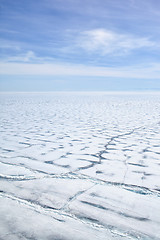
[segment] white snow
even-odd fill
[[[66,240],[97,239],[160,239],[160,102],[160,93],[124,93],[104,93],[16,93],[0,95],[0,110],[1,114],[0,127],[1,135],[0,144],[0,235],[2,240],[19,239],[62,239]]]

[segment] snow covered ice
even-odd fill
[[[106,93],[101,93],[4,93],[0,95],[0,117],[1,144],[0,173],[0,239],[5,240],[33,239],[44,240],[62,240],[133,239],[160,239],[160,93]]]

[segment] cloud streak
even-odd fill
[[[45,63],[41,64],[41,63],[37,64],[17,63],[5,63],[1,62],[0,65],[0,74],[5,75],[35,75],[58,76],[85,76],[108,77],[126,78],[151,79],[160,79],[160,63],[152,64],[148,66],[143,66],[121,67],[98,67],[74,64],[57,64]]]

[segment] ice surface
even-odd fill
[[[1,133],[0,146],[0,239],[5,240],[34,239],[60,240],[129,239],[160,239],[160,93],[153,93],[52,93],[8,93],[0,95],[0,129]]]

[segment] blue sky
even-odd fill
[[[154,0],[46,0],[0,0],[0,91],[77,91],[116,90],[120,91],[127,90],[160,90],[160,1]]]

